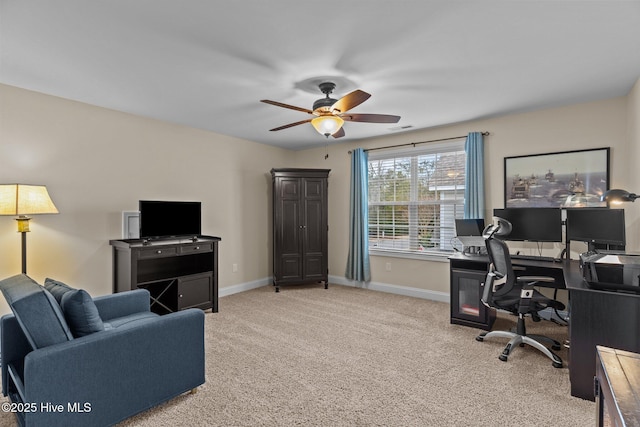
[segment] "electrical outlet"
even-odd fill
[[[391,271],[391,263],[389,262],[387,262],[385,267],[386,269],[386,271]]]
[[[238,264],[234,263],[233,265],[232,263],[232,272],[238,272]]]

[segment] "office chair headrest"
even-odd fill
[[[512,224],[505,219],[498,217],[493,216],[492,223],[483,230],[483,238],[490,238],[494,237],[502,238],[508,236],[512,230]]]

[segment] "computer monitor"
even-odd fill
[[[456,219],[455,224],[456,236],[463,245],[465,247],[484,247],[485,245],[484,239],[482,235],[484,228],[484,219]]]
[[[560,208],[506,208],[504,209],[494,209],[493,215],[504,219],[508,221],[512,224],[512,230],[510,234],[504,238],[505,240],[516,241],[555,242],[562,242],[562,214]]]
[[[566,241],[580,241],[592,244],[600,244],[618,246],[624,246],[626,243],[624,209],[594,208],[577,208],[566,210]]]

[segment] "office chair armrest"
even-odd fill
[[[492,303],[493,298],[493,294],[494,280],[496,280],[496,276],[493,272],[489,272],[485,278],[485,282],[481,284],[483,290],[481,298],[481,302],[486,306],[490,308]]]
[[[545,276],[521,276],[516,278],[516,282],[524,282],[522,286],[520,297],[520,301],[518,307],[518,313],[522,315],[530,313],[532,308],[531,303],[531,299],[534,295],[534,291],[533,289],[538,282],[555,282],[555,279]]]
[[[552,283],[556,281],[554,278],[546,276],[520,276],[516,277],[516,282],[520,282],[530,283],[543,282]]]

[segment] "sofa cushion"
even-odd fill
[[[20,274],[0,281],[0,288],[2,292],[32,348],[37,349],[67,341],[72,340],[73,336],[66,322],[61,309],[54,297],[43,287],[38,284],[25,274]]]
[[[80,288],[75,290],[67,291],[62,297],[60,306],[61,306],[70,329],[74,337],[79,337],[105,330],[104,325],[97,308],[91,296],[85,291]]]
[[[50,278],[46,278],[44,283],[44,287],[51,293],[60,305],[62,298],[64,294],[70,291],[75,290],[64,283]]]

